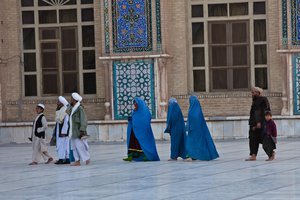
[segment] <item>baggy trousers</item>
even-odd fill
[[[259,147],[259,144],[263,142],[263,138],[262,129],[258,129],[252,130],[252,127],[250,127],[249,134],[249,143],[250,151],[250,155],[257,155]]]

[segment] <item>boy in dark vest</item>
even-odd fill
[[[42,158],[47,162],[44,164],[48,164],[53,161],[53,160],[52,156],[50,156],[47,150],[47,148],[45,138],[45,131],[47,128],[47,122],[45,117],[43,113],[45,108],[46,107],[42,104],[38,104],[36,107],[36,111],[37,115],[35,119],[33,124],[32,133],[31,137],[33,150],[32,157],[32,162],[28,165],[35,165],[39,163],[40,157],[44,157]]]

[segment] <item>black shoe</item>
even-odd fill
[[[60,159],[58,160],[53,164],[55,164],[59,165],[60,164],[64,164],[64,160]]]
[[[70,164],[70,159],[65,159],[63,162],[63,164]]]
[[[27,138],[32,142],[32,138],[30,137]]]

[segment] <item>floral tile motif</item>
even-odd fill
[[[130,116],[133,108],[133,97],[140,97],[145,101],[149,108],[153,118],[155,118],[155,101],[154,78],[154,62],[151,58],[151,60],[147,60],[131,61],[127,62],[123,61],[114,61],[113,66],[113,78],[114,86],[113,84],[114,102],[114,119],[127,119],[128,116]]]
[[[112,0],[112,17],[113,39],[113,51],[116,53],[127,52],[131,52],[152,51],[152,31],[151,8],[151,0]]]
[[[291,0],[291,16],[292,38],[292,45],[300,45],[300,0]]]

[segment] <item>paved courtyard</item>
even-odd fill
[[[161,162],[148,162],[132,163],[121,161],[126,153],[125,143],[109,143],[91,144],[92,165],[87,166],[73,167],[40,164],[36,166],[29,166],[31,155],[31,146],[27,144],[17,145],[0,145],[0,199],[10,200],[21,199],[47,200],[60,199],[78,200],[83,199],[116,199],[120,200],[143,199],[170,199],[174,200],[185,199],[248,199],[300,199],[300,139],[279,139],[276,161],[270,162],[265,162],[266,156],[260,147],[258,161],[249,162],[244,161],[248,154],[248,140],[222,141],[216,141],[216,145],[220,155],[218,160],[208,162],[204,161],[197,161],[189,163],[180,161],[172,162],[167,161],[169,154],[169,142],[157,142]],[[50,153],[55,156],[55,150],[51,146]]]

